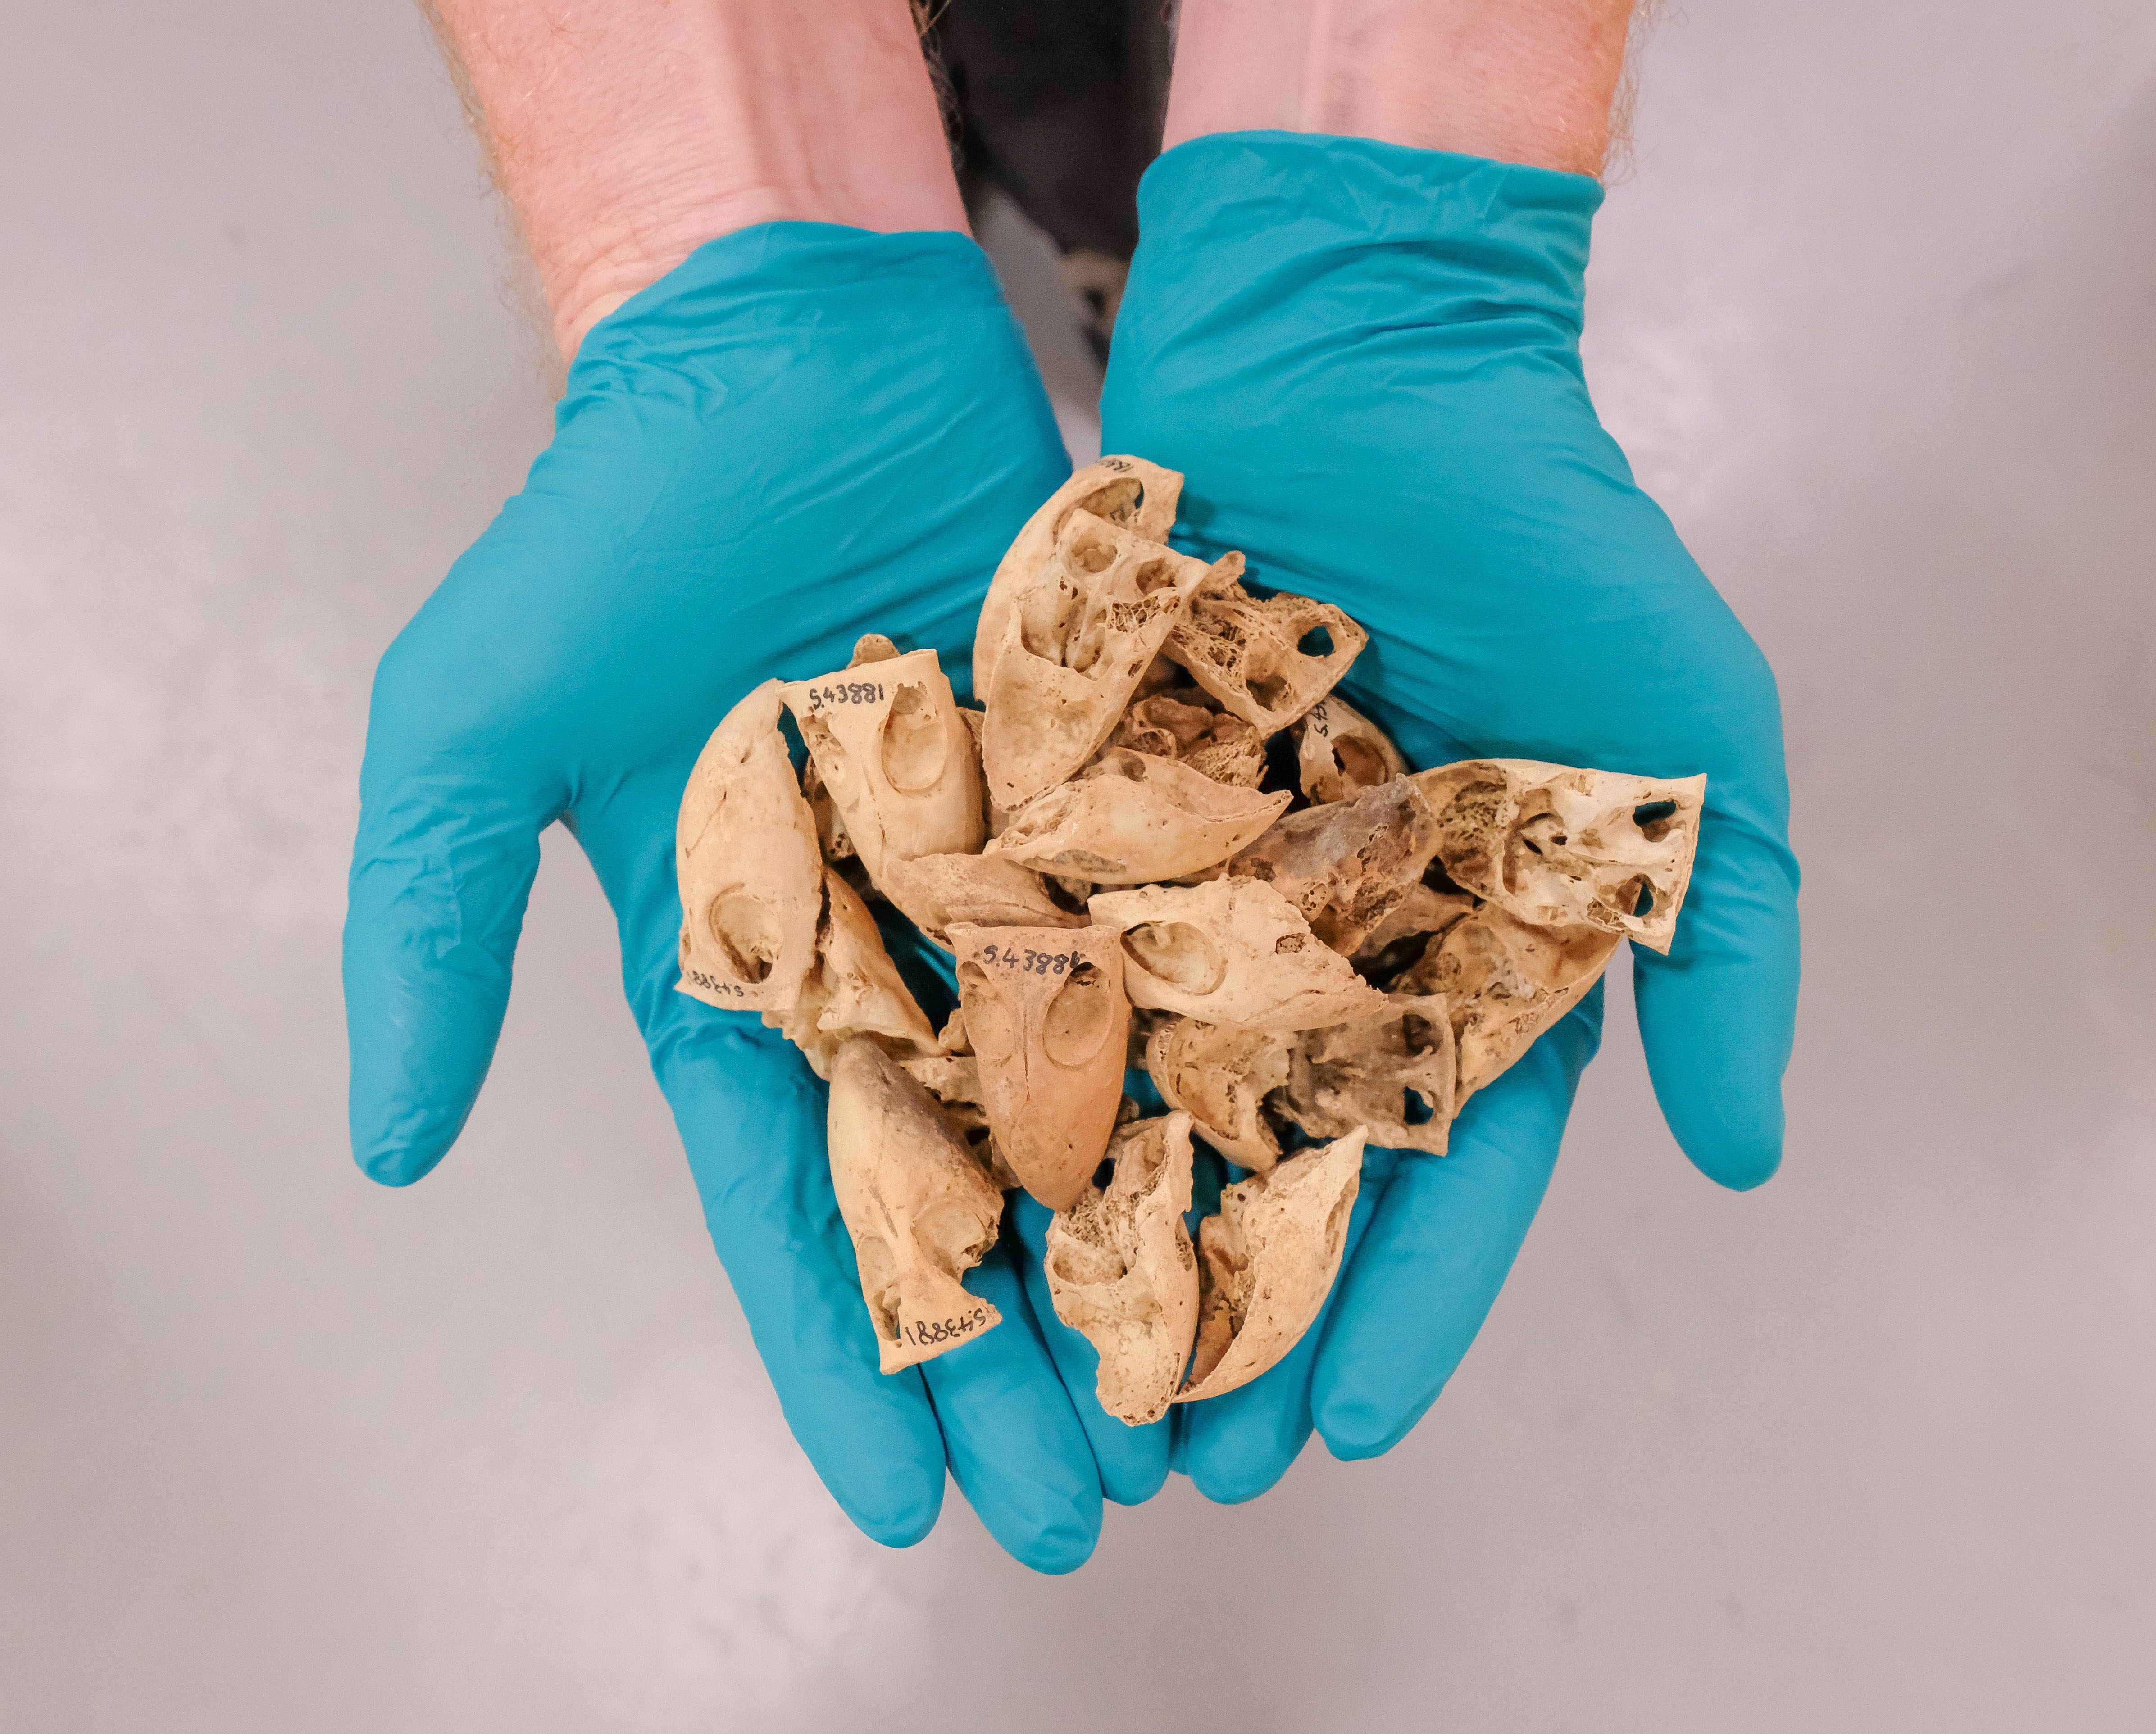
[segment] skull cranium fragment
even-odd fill
[[[1118,722],[1136,685],[1187,610],[1189,598],[1209,572],[1204,564],[1081,510],[1067,519],[1051,560],[1016,587],[988,686],[983,751],[991,800],[1008,813],[1074,773],[1102,746]]]
[[[1112,747],[1068,782],[1046,791],[1015,814],[985,850],[986,859],[1003,858],[1042,872],[1111,885],[1181,878],[1225,860],[1271,826],[1292,798],[1223,785],[1173,760]]]
[[[978,1060],[983,1105],[998,1147],[1028,1193],[1051,1209],[1065,1209],[1081,1196],[1105,1153],[1122,1100],[1130,1013],[1116,934],[1098,927],[988,927],[955,923],[948,931],[955,951],[964,1027]]]
[[[829,1078],[831,1061],[840,1046],[855,1036],[868,1036],[894,1053],[926,1056],[942,1052],[934,1031],[899,975],[866,905],[834,868],[825,870],[825,907],[816,943],[816,963],[792,1008],[765,1013],[763,1022],[781,1030],[804,1054],[819,1076]]]
[[[848,838],[870,878],[879,885],[890,857],[977,852],[987,835],[974,737],[959,712],[932,649],[922,649],[854,667],[813,680],[788,683],[782,689]]]
[[[999,1190],[1013,1190],[1020,1184],[995,1143],[987,1115],[977,1058],[971,1054],[948,1054],[924,1057],[901,1057],[899,1063],[916,1080],[922,1084],[942,1106],[947,1120],[987,1170]]]
[[[1047,1232],[1042,1264],[1057,1317],[1086,1336],[1100,1355],[1096,1392],[1103,1409],[1132,1426],[1157,1421],[1168,1412],[1190,1357],[1199,1311],[1198,1262],[1183,1216],[1190,1205],[1192,1181],[1191,1121],[1188,1114],[1174,1113],[1122,1126],[1111,1144],[1113,1177],[1105,1191],[1091,1186],[1069,1210],[1057,1213]]]
[[[1539,1034],[1578,1003],[1600,976],[1623,938],[1620,933],[1589,926],[1554,928],[1531,926],[1496,905],[1486,905],[1429,941],[1420,960],[1394,980],[1395,992],[1442,995],[1449,1007],[1456,1052],[1455,1108],[1514,1063]]]
[[[1294,905],[1270,886],[1256,879],[1219,879],[1194,886],[1153,886],[1095,895],[1088,902],[1095,925],[1121,936],[1125,981],[1132,1004],[1243,1029],[1284,1032],[1324,1027],[1374,1012],[1383,1004],[1383,994],[1358,975],[1346,958],[1322,944]]]
[[[1313,1137],[1337,1137],[1360,1127],[1377,1147],[1444,1154],[1455,1110],[1455,1039],[1445,996],[1394,993],[1383,1011],[1368,1018],[1305,1034],[1294,1048],[1287,1085],[1277,1099],[1281,1112]]]
[[[976,633],[973,670],[974,695],[985,698],[1016,588],[1031,581],[1052,556],[1065,524],[1073,513],[1082,510],[1152,542],[1164,542],[1174,522],[1183,476],[1135,457],[1109,454],[1075,472],[1026,522],[999,563],[982,606]]]
[[[1168,1106],[1190,1114],[1199,1132],[1227,1159],[1246,1169],[1262,1172],[1276,1166],[1281,1152],[1281,1136],[1267,1098],[1289,1084],[1295,1036],[1210,1024],[1195,1018],[1166,1017],[1156,1027],[1145,1046],[1144,1067]]]
[[[994,1244],[1003,1198],[923,1086],[871,1041],[857,1038],[841,1043],[831,1060],[828,1131],[831,1173],[839,1209],[854,1245],[861,1287],[875,1331],[881,1372],[893,1373],[971,1341],[1000,1322],[995,1306],[965,1290],[960,1279]]]
[[[793,1006],[814,962],[824,878],[814,818],[799,791],[778,725],[781,704],[779,682],[769,681],[752,690],[735,706],[711,736],[690,775],[677,821],[677,879],[684,918],[680,942],[680,991],[725,1009],[783,1010]]]
[[[988,926],[1083,926],[1087,916],[1060,905],[1049,894],[1040,875],[994,852],[991,852],[978,855],[942,854],[886,859],[880,888],[886,897],[933,942],[947,952],[952,949],[946,929],[955,921]]]
[[[1668,952],[1688,881],[1697,841],[1706,778],[1660,780],[1532,762],[1471,761],[1418,773],[1413,778],[1440,818],[1439,857],[1457,885],[1531,924],[1550,928],[1583,925],[1625,935],[1658,952]]]
[[[1174,1400],[1187,1403],[1220,1396],[1260,1376],[1286,1356],[1315,1321],[1337,1275],[1359,1182],[1364,1137],[1358,1130],[1331,1143],[1304,1150],[1270,1170],[1223,1189],[1219,1213],[1201,1222],[1199,1244],[1202,1261],[1199,1324],[1187,1384]]]
[[[1293,723],[1329,692],[1367,642],[1368,634],[1336,606],[1284,593],[1263,599],[1250,597],[1239,582],[1208,582],[1168,639],[1168,653],[1188,670],[1194,682],[1265,737]]]
[[[1437,849],[1438,829],[1435,816],[1411,781],[1400,777],[1340,802],[1313,806],[1281,819],[1229,864],[1229,876],[1264,880],[1297,907],[1321,940],[1337,951],[1351,956],[1419,885]]]
[[[1332,692],[1313,705],[1294,727],[1300,787],[1311,800],[1322,803],[1342,801],[1405,773],[1407,767],[1397,747],[1375,724]]]
[[[1173,759],[1215,782],[1255,789],[1262,782],[1267,767],[1265,740],[1249,723],[1219,707],[1202,689],[1185,686],[1136,697],[1111,737],[1111,744],[1155,757]],[[1175,676],[1182,674],[1178,666],[1166,664]]]

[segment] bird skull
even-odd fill
[[[839,1208],[853,1243],[862,1288],[878,1342],[881,1372],[894,1373],[970,1341],[1000,1322],[996,1307],[965,1290],[960,1279],[994,1244],[1002,1211],[1003,1198],[923,1086],[871,1041],[858,1037],[840,1044],[831,1062],[828,1135],[831,1172]]]
[[[1173,1399],[1192,1350],[1199,1311],[1199,1265],[1183,1218],[1190,1205],[1192,1179],[1191,1119],[1187,1113],[1174,1113],[1120,1127],[1110,1145],[1114,1174],[1106,1191],[1091,1187],[1067,1210],[1056,1213],[1047,1232],[1042,1264],[1057,1318],[1087,1337],[1099,1354],[1096,1395],[1103,1408],[1131,1426],[1161,1419]]]
[[[983,926],[1083,926],[1088,917],[1060,905],[1049,894],[1040,875],[995,853],[992,843],[989,853],[979,855],[941,854],[887,860],[880,888],[891,903],[943,951],[952,950],[947,930],[952,922]]]
[[[1267,767],[1265,740],[1250,725],[1222,709],[1201,689],[1187,686],[1136,696],[1111,738],[1111,744],[1158,757],[1173,759],[1215,782],[1255,789],[1263,782]],[[1183,674],[1178,666],[1157,658],[1156,667],[1163,665],[1175,676]]]
[[[1337,693],[1330,693],[1311,708],[1294,727],[1300,786],[1306,796],[1317,803],[1343,801],[1406,773],[1405,762],[1397,747],[1373,722],[1347,704]]]
[[[1229,877],[1263,880],[1298,908],[1326,945],[1352,956],[1419,883],[1437,849],[1438,829],[1435,816],[1413,782],[1403,777],[1389,782],[1348,799],[1311,807],[1283,818],[1229,864]]]
[[[1360,1127],[1372,1144],[1394,1150],[1414,1149],[1442,1156],[1455,1111],[1455,1048],[1445,997],[1394,993],[1383,1010],[1369,1018],[1305,1034],[1294,1049],[1287,1085],[1278,1098],[1281,1112],[1313,1137],[1336,1137]]]
[[[947,929],[955,952],[964,1028],[978,1060],[983,1101],[998,1148],[1029,1193],[1051,1209],[1065,1209],[1081,1194],[1105,1153],[1121,1102],[1130,1010],[1122,984],[1122,962],[1114,932],[1098,927],[988,927],[961,923]]]
[[[1261,1172],[1273,1167],[1281,1156],[1281,1137],[1267,1097],[1289,1083],[1294,1036],[1210,1024],[1195,1018],[1165,1017],[1151,1034],[1144,1054],[1144,1067],[1168,1106],[1189,1113],[1199,1132],[1228,1160],[1244,1168]]]
[[[1110,884],[1128,884],[1180,878],[1224,861],[1270,827],[1292,798],[1288,793],[1267,794],[1222,784],[1176,761],[1111,747],[1072,779],[1042,793],[1017,813],[985,849],[986,858],[1004,858],[1041,872]]]
[[[834,869],[824,870],[825,905],[816,944],[816,964],[792,1008],[766,1013],[763,1019],[799,1048],[819,1077],[829,1078],[831,1064],[839,1047],[855,1035],[871,1037],[894,1052],[928,1056],[941,1051],[934,1032],[892,962],[866,905]]]
[[[1251,598],[1237,582],[1213,582],[1193,602],[1188,619],[1178,624],[1168,640],[1168,653],[1188,670],[1194,682],[1265,737],[1293,723],[1329,692],[1367,642],[1368,634],[1337,607],[1286,593],[1263,599]]]

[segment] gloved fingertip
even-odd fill
[[[1103,1461],[1096,1455],[1104,1498],[1125,1507],[1142,1505],[1156,1496],[1165,1485],[1169,1471],[1169,1460],[1165,1451],[1152,1454],[1142,1461],[1114,1457]]]
[[[1330,1454],[1338,1461],[1363,1461],[1386,1454],[1406,1437],[1435,1400],[1435,1392],[1404,1415],[1396,1405],[1381,1407],[1366,1400],[1337,1397],[1318,1400],[1314,1414],[1315,1427]]]
[[[1040,1530],[1023,1539],[1000,1539],[1013,1557],[1033,1571],[1046,1576],[1065,1576],[1087,1562],[1097,1546],[1101,1527],[1097,1515],[1090,1525],[1077,1520]]]
[[[1292,1462],[1292,1454],[1277,1456],[1267,1454],[1214,1454],[1195,1449],[1191,1454],[1188,1472],[1194,1485],[1211,1503],[1235,1506],[1255,1500],[1277,1485]]]
[[[945,1479],[939,1474],[932,1493],[912,1493],[881,1509],[861,1509],[852,1504],[841,1505],[850,1520],[870,1539],[891,1549],[905,1549],[916,1545],[931,1533],[940,1516]]]
[[[1726,1111],[1717,1126],[1696,1128],[1673,1120],[1672,1129],[1687,1157],[1702,1173],[1719,1185],[1736,1192],[1751,1191],[1774,1177],[1781,1165],[1783,1152],[1783,1107],[1777,1090],[1770,1101],[1760,1097],[1751,1105],[1756,1111],[1734,1124]]]

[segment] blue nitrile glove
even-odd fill
[[[1665,1118],[1695,1165],[1725,1186],[1756,1186],[1778,1166],[1799,970],[1796,891],[1777,695],[1769,667],[1599,425],[1577,349],[1595,182],[1562,173],[1358,140],[1264,132],[1203,137],[1163,155],[1142,182],[1140,245],[1120,314],[1103,407],[1104,444],[1186,472],[1178,541],[1209,557],[1240,547],[1257,582],[1338,603],[1372,634],[1342,691],[1391,731],[1413,765],[1502,756],[1709,782],[1697,862],[1670,957],[1634,951],[1640,1033]],[[1489,1311],[1545,1190],[1578,1078],[1599,1040],[1599,990],[1463,1110],[1447,1157],[1373,1155],[1341,1277],[1319,1323],[1281,1367],[1237,1393],[1183,1409],[1178,1462],[1215,1499],[1250,1498],[1279,1478],[1315,1426],[1336,1456],[1368,1457],[1397,1444],[1440,1393]]]
[[[579,839],[618,917],[625,989],[687,1151],[710,1229],[795,1434],[848,1516],[881,1542],[909,1544],[933,1524],[948,1468],[988,1528],[1015,1557],[1045,1572],[1076,1567],[1097,1539],[1103,1490],[1128,1501],[1149,1496],[1166,1475],[1166,1429],[1100,1468],[1044,1347],[1008,1237],[967,1282],[1002,1311],[1002,1326],[916,1370],[884,1377],[827,1168],[824,1088],[777,1033],[676,993],[675,813],[689,771],[711,731],[747,690],[772,675],[805,679],[842,666],[865,631],[937,649],[960,683],[985,583],[1016,529],[1069,472],[1047,402],[983,255],[957,233],[885,234],[788,223],[718,239],[591,330],[570,372],[553,439],[526,483],[384,656],[373,692],[345,948],[355,1154],[374,1178],[401,1185],[427,1173],[458,1136],[496,1043],[541,832],[557,818]],[[1110,1427],[1086,1387],[1078,1405]]]

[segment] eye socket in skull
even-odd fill
[[[1090,962],[1081,962],[1071,969],[1051,999],[1042,1025],[1042,1047],[1048,1058],[1059,1067],[1071,1068],[1081,1065],[1098,1054],[1119,1025],[1116,997],[1102,971]]]
[[[949,729],[925,685],[908,683],[898,687],[884,725],[881,747],[885,777],[894,790],[913,796],[930,793],[943,778],[953,747],[963,747]]]
[[[1169,920],[1140,922],[1124,933],[1123,942],[1128,957],[1149,973],[1181,993],[1201,996],[1215,991],[1225,977],[1227,965],[1219,947],[1199,926],[1188,921]]]

